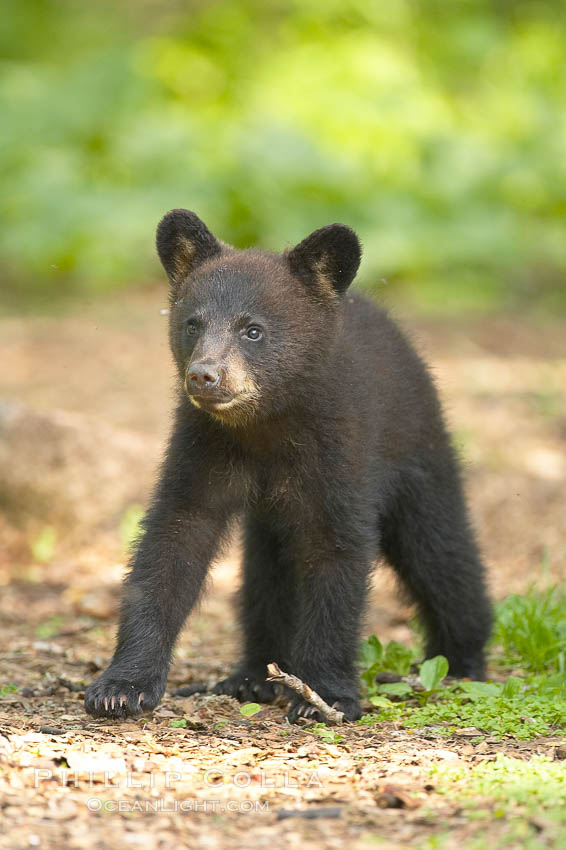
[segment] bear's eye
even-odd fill
[[[256,341],[260,340],[262,336],[262,332],[260,328],[256,326],[250,326],[246,332],[246,338],[252,341]]]
[[[189,335],[194,335],[196,334],[198,330],[197,325],[193,320],[189,320],[186,324],[186,333]]]

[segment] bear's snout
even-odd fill
[[[186,378],[186,383],[188,390],[199,394],[203,393],[207,394],[217,388],[221,381],[220,367],[209,362],[198,362],[190,365],[187,371]]]

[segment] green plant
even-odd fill
[[[435,764],[431,769],[431,775],[439,784],[439,793],[457,794],[466,802],[478,797],[487,798],[503,806],[506,811],[520,807],[525,811],[533,813],[545,808],[561,808],[564,822],[566,823],[566,768],[563,762],[551,760],[545,756],[535,755],[528,760],[513,758],[500,753],[493,761],[483,761],[470,767]]]
[[[187,726],[187,721],[184,717],[180,719],[171,719],[168,724],[169,727],[174,728],[186,728]]]
[[[444,679],[448,675],[449,664],[447,659],[441,654],[423,662],[419,667],[419,678],[424,690],[415,692],[420,705],[426,705],[430,698],[439,691]]]
[[[566,845],[566,788],[564,763],[536,755],[528,759],[513,758],[500,753],[494,760],[487,760],[471,765],[438,762],[431,767],[429,775],[437,793],[459,806],[459,816],[466,819],[464,846],[472,850],[509,849],[536,850],[542,846],[558,850]],[[439,833],[430,837],[423,843],[418,845],[418,850],[430,850],[443,847],[448,835],[444,826]]]
[[[388,682],[378,685],[374,682],[368,688],[368,693],[370,700],[374,705],[379,706],[380,695],[403,698],[415,697],[420,705],[426,705],[431,697],[439,692],[443,681],[448,672],[448,660],[443,656],[437,656],[424,662],[418,668],[421,688],[414,688],[408,681]],[[368,676],[364,679],[367,683]]]
[[[509,735],[519,739],[527,739],[566,729],[566,679],[564,675],[564,653],[565,594],[558,586],[541,592],[535,586],[524,596],[511,596],[497,607],[493,644],[494,656],[493,663],[502,670],[511,668],[524,671],[522,676],[508,675],[504,681],[479,682],[463,680],[441,685],[449,666],[441,656],[426,661],[419,667],[419,677],[424,690],[414,689],[412,677],[396,682],[377,684],[375,675],[385,668],[385,651],[374,635],[363,645],[362,658],[367,665],[360,675],[367,695],[379,715],[366,715],[360,722],[369,723],[379,720],[396,722],[408,728],[435,727],[439,734],[449,734],[459,726],[473,726],[482,732],[498,736]]]
[[[252,717],[262,710],[262,706],[256,703],[250,702],[243,704],[240,708],[240,714],[245,717]]]
[[[375,634],[368,636],[366,641],[362,642],[360,653],[360,663],[362,667],[361,677],[367,688],[369,693],[375,691],[375,679],[378,673],[384,671],[392,672],[401,676],[408,675],[414,655],[413,650],[395,641],[391,641],[384,647]]]
[[[325,743],[334,744],[339,744],[344,737],[323,723],[315,723],[310,727],[310,731],[319,736]]]
[[[549,671],[566,672],[566,594],[563,589],[555,586],[541,592],[534,585],[526,595],[512,595],[498,606],[494,634],[494,645],[500,648],[498,663],[503,666],[517,666],[529,671],[538,672]]]
[[[380,713],[375,715],[367,715],[359,722],[370,723],[380,720],[394,722],[409,728],[435,727],[438,733],[449,735],[459,727],[476,727],[480,732],[497,736],[509,735],[522,740],[566,730],[566,682],[561,674],[550,677],[543,674],[530,674],[524,678],[510,677],[504,682],[477,682],[461,681],[446,685],[431,695],[430,699],[418,701],[418,692],[395,697],[394,702],[382,693],[369,698]]]

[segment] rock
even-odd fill
[[[0,402],[0,497],[11,515],[40,518],[43,525],[50,524],[66,528],[79,526],[82,534],[117,523],[129,505],[142,501],[151,483],[158,451],[157,441],[128,431],[113,428],[83,415],[60,410],[40,412],[16,403]]]

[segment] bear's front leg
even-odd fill
[[[268,663],[275,661],[285,670],[289,667],[288,651],[293,629],[293,621],[296,604],[293,570],[288,562],[285,546],[267,513],[257,510],[249,512],[244,525],[243,585],[240,595],[240,620],[244,636],[244,654],[236,670],[227,678],[217,683],[213,692],[220,694],[228,694],[243,702],[248,700],[271,703],[284,691],[283,686],[266,681]]]
[[[348,551],[342,547],[336,547],[335,552],[322,554],[297,566],[298,594],[300,602],[298,625],[293,643],[293,672],[312,688],[330,705],[343,712],[345,721],[353,721],[362,716],[358,696],[359,685],[356,668],[361,617],[368,588],[368,579],[371,561],[362,547]],[[296,695],[293,699],[287,716],[290,722],[296,722],[300,716],[323,722],[325,718],[308,702]]]
[[[179,631],[198,598],[211,561],[218,547],[228,519],[221,511],[209,511],[194,507],[174,508],[169,501],[166,505],[159,504],[150,511],[144,524],[146,529],[134,558],[133,567],[125,582],[117,646],[110,666],[85,692],[85,710],[93,716],[123,718],[155,707],[163,696],[173,647]]]

